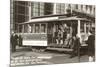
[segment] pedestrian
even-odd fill
[[[23,39],[21,35],[19,35],[18,39],[19,43],[19,46],[22,46],[22,43]]]
[[[67,38],[67,30],[65,29],[63,33],[63,40],[64,46],[66,44],[65,41]]]
[[[76,56],[78,56],[78,52],[80,52],[78,50],[80,46],[80,42],[78,37],[75,35],[72,37],[72,46],[71,47],[73,50],[71,54],[70,58],[72,58]]]
[[[95,60],[95,35],[93,29],[89,31],[90,36],[89,34],[88,39],[86,42],[88,45],[88,51],[89,61],[91,62]]]
[[[58,31],[56,31],[54,35],[54,41],[57,45],[57,38],[58,40],[57,34],[58,36]]]
[[[18,39],[17,41],[18,37],[14,32],[13,35],[12,33],[10,40],[11,38],[11,44],[12,52],[15,52],[16,50],[16,45],[18,45]]]
[[[18,35],[16,33],[14,37],[15,39],[15,44],[18,45]]]
[[[14,38],[14,34],[11,34],[10,41],[11,47],[11,51],[14,52],[15,51],[14,46],[14,41],[13,43]]]

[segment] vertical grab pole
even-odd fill
[[[86,21],[84,24],[84,31],[86,35]]]
[[[79,37],[78,39],[78,59],[80,63],[80,48]]]
[[[80,20],[78,20],[78,23],[77,30],[78,28],[77,33],[79,34],[77,34],[80,39]],[[80,63],[80,43],[78,41],[78,60]],[[80,41],[80,40],[79,39],[79,41]]]
[[[22,33],[24,33],[24,23],[22,26]]]
[[[19,25],[18,23],[17,32],[15,33],[19,33]],[[15,32],[15,31],[14,30],[14,32]]]

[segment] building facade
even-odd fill
[[[74,11],[86,14],[92,17],[95,17],[95,6],[93,5],[88,5],[78,4],[74,4],[60,3],[54,3],[40,2],[33,2],[29,1],[31,2],[27,1],[19,1],[13,0],[15,1],[12,0],[11,3],[11,31],[16,32],[23,32],[21,31],[22,27],[21,25],[21,27],[17,25],[19,24],[17,23],[21,23],[26,22],[32,19],[33,18],[41,16],[52,15],[56,15],[65,14],[72,13]]]
[[[30,11],[29,13],[30,3],[29,2],[23,1],[15,1],[11,0],[11,32],[16,32],[20,31],[20,29],[18,30],[17,31],[18,23],[22,23],[28,21],[30,18],[30,14],[29,16]],[[19,28],[20,28],[20,27],[19,26]]]

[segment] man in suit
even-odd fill
[[[16,50],[16,45],[18,45],[18,39],[17,41],[18,37],[14,32],[11,36],[11,40],[10,38],[11,44],[12,52],[15,52]]]
[[[79,38],[75,35],[73,35],[72,40],[72,46],[71,47],[73,50],[71,54],[70,58],[72,58],[76,56],[78,56],[78,51],[79,53],[78,49],[79,51],[80,43]]]
[[[88,53],[90,63],[92,61],[94,61],[95,53],[95,34],[93,33],[95,33],[93,29],[89,31],[89,35],[90,34],[87,41],[86,42],[88,45]]]

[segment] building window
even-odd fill
[[[65,12],[65,4],[57,3],[56,6],[56,13],[59,14],[64,14]]]
[[[31,6],[32,12],[31,10],[32,14],[31,12],[32,16],[38,16],[39,12],[39,3],[37,2],[35,2],[31,4]]]
[[[29,8],[29,2],[23,1],[13,1],[13,21],[16,23],[21,23],[25,22],[29,20],[29,11],[28,6]],[[20,32],[22,31],[18,30],[18,25],[17,25],[13,28],[17,31],[21,31]]]
[[[60,14],[61,6],[61,4],[56,4],[56,13],[59,14]]]
[[[43,16],[44,14],[44,3],[40,3],[40,16]]]
[[[69,14],[71,13],[71,4],[68,4],[68,7],[66,11],[68,15]]]
[[[61,4],[61,14],[64,14],[65,12],[65,4]]]
[[[44,3],[38,2],[32,2],[31,5],[31,16],[34,17],[39,16],[43,16],[44,14]]]
[[[49,15],[53,13],[53,4],[51,3],[45,3],[44,8],[44,15]]]

